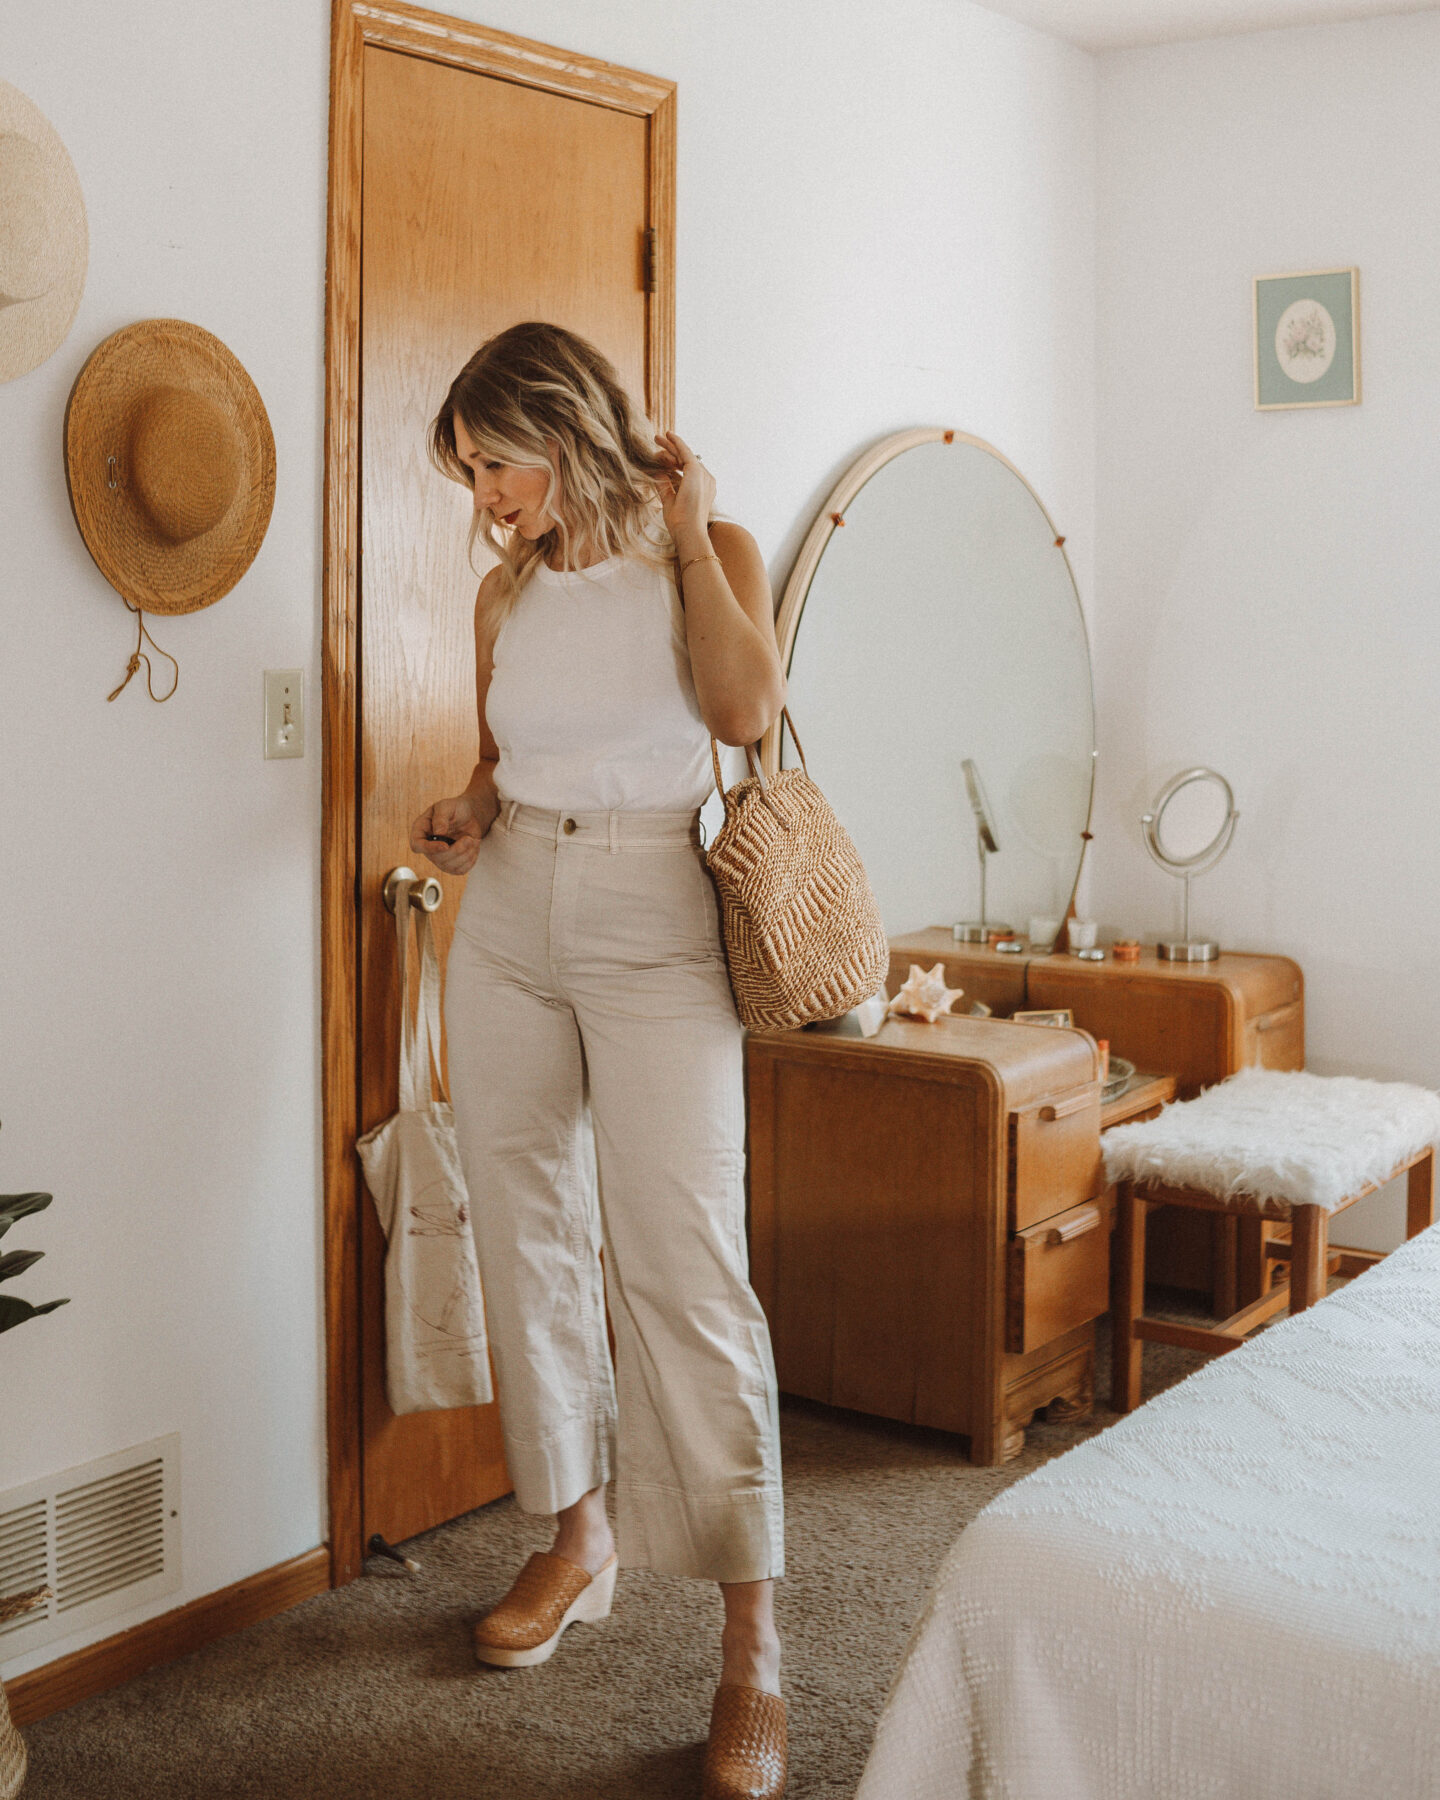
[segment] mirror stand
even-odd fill
[[[1157,945],[1157,954],[1163,960],[1190,962],[1207,962],[1217,959],[1220,947],[1216,941],[1207,939],[1193,940],[1190,933],[1190,908],[1192,871],[1186,870],[1182,875],[1184,892],[1182,929],[1183,935],[1181,940],[1162,940]]]
[[[980,916],[978,921],[962,921],[953,925],[953,934],[956,941],[967,943],[986,944],[991,933],[1007,936],[1012,935],[1012,927],[1006,924],[988,923],[987,896],[987,864],[990,845],[987,841],[987,827],[977,819],[977,848],[980,878]]]
[[[1183,936],[1180,940],[1160,940],[1156,949],[1159,959],[1178,962],[1209,962],[1219,957],[1219,944],[1209,939],[1193,939],[1190,934],[1190,890],[1193,877],[1214,867],[1229,847],[1239,815],[1229,783],[1212,769],[1194,768],[1176,775],[1158,794],[1151,811],[1141,816],[1143,837],[1148,853],[1160,868],[1184,881]],[[1215,791],[1210,807],[1219,806],[1218,824],[1208,817],[1198,826],[1195,817],[1185,818],[1187,801],[1193,804],[1197,796],[1208,799],[1207,790]],[[1165,815],[1169,809],[1172,814],[1168,835]]]
[[[962,763],[963,776],[976,827],[980,882],[980,916],[978,922],[964,921],[953,926],[955,940],[962,942],[985,944],[992,932],[1005,937],[1014,936],[1010,925],[988,923],[987,884],[988,854],[999,852],[1000,846],[992,820],[992,813],[976,761],[967,757]]]

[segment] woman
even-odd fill
[[[726,1619],[704,1780],[706,1797],[778,1795],[784,1788],[785,1722],[771,1597],[784,1565],[776,1390],[768,1331],[745,1272],[742,1038],[726,976],[715,899],[699,846],[698,809],[713,787],[709,738],[753,743],[779,714],[785,691],[766,572],[755,541],[737,525],[710,521],[715,481],[674,433],[649,444],[612,366],[587,342],[552,324],[521,324],[489,340],[457,376],[431,430],[439,468],[473,489],[476,531],[501,559],[481,583],[475,611],[480,758],[463,793],[431,805],[412,827],[412,850],[468,882],[448,963],[446,1001],[451,1089],[480,1256],[509,1466],[521,1508],[558,1517],[552,1551],[531,1557],[509,1593],[475,1628],[479,1658],[514,1667],[546,1660],[568,1623],[606,1617],[618,1567],[604,1491],[615,1480],[620,1562],[720,1582]],[[614,1377],[606,1340],[606,1298],[615,1339]]]

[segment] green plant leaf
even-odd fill
[[[0,1195],[0,1238],[4,1235],[17,1220],[48,1207],[54,1196],[48,1193],[32,1192],[22,1194]]]
[[[40,1316],[68,1303],[68,1297],[51,1301],[37,1306],[10,1296],[0,1296],[0,1334],[32,1318]]]
[[[4,1255],[0,1255],[0,1281],[11,1279],[21,1274],[41,1259],[45,1253],[40,1251],[17,1251]]]

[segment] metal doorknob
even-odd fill
[[[437,878],[432,877],[422,880],[410,867],[398,866],[388,873],[383,884],[382,895],[386,909],[394,913],[396,904],[396,892],[399,884],[407,881],[413,883],[409,894],[410,906],[432,913],[440,907],[443,899],[443,891]]]

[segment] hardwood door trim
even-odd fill
[[[646,404],[658,429],[671,425],[674,398],[676,89],[673,82],[407,5],[333,0],[328,185],[322,594],[322,1069],[327,1450],[331,1586],[356,1578],[363,1566],[359,1212],[363,1188],[353,1146],[359,1129],[357,872],[359,649],[361,236],[365,47],[375,45],[647,118],[648,124],[647,212],[655,249],[646,325]]]

